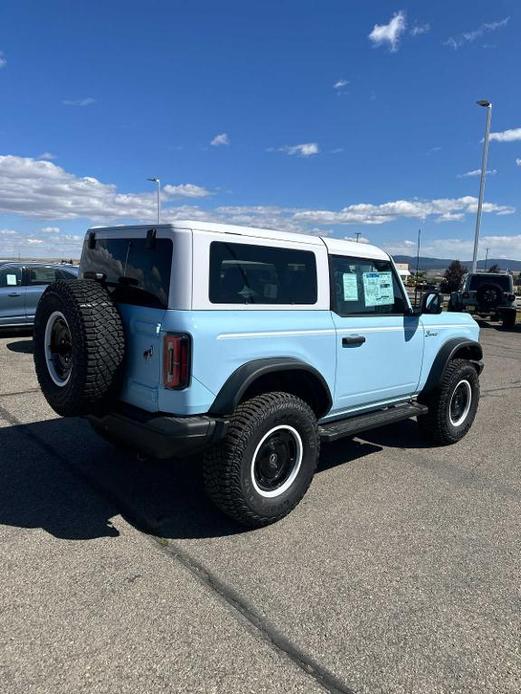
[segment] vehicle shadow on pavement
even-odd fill
[[[112,524],[110,519],[117,514],[116,506],[104,498],[86,492],[85,486],[72,475],[65,472],[57,458],[45,447],[41,447],[28,425],[0,427],[0,525],[23,529],[42,529],[57,538],[73,540],[82,540],[118,536],[119,532]],[[51,422],[43,422],[39,433],[45,435]],[[10,536],[2,529],[2,538]]]
[[[491,330],[495,330],[502,333],[521,333],[521,322],[518,321],[514,327],[510,328],[504,328],[501,323],[496,323],[488,321],[484,319],[476,318],[476,320],[480,328],[480,329]]]
[[[7,349],[16,353],[33,354],[33,338],[29,338],[31,339],[17,340],[6,344]]]
[[[393,448],[421,449],[428,448],[432,448],[433,444],[421,435],[417,422],[411,418],[388,426],[366,432],[360,434],[360,438],[366,442],[384,447]]]
[[[111,520],[118,514],[139,530],[167,539],[218,537],[242,533],[246,530],[230,521],[207,500],[203,489],[200,458],[161,462],[141,461],[114,448],[96,435],[85,421],[76,419],[54,419],[35,423],[0,427],[0,524],[22,528],[41,528],[58,538],[78,540],[119,535]],[[317,474],[381,450],[380,445],[344,440],[323,447]]]

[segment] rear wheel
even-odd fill
[[[479,400],[479,381],[477,372],[473,365],[466,360],[456,359],[448,364],[439,387],[427,396],[419,399],[429,407],[429,413],[418,418],[418,424],[422,433],[433,442],[442,445],[452,444],[464,437],[471,427],[475,417]]]
[[[203,471],[206,491],[215,504],[225,513],[243,525],[250,527],[260,527],[276,521],[288,514],[300,501],[309,487],[316,468],[319,450],[319,440],[315,415],[309,406],[299,398],[283,392],[275,392],[257,396],[241,404],[234,414],[224,440],[205,454]]]
[[[516,321],[516,311],[509,311],[504,313],[503,316],[502,327],[506,329],[511,329],[515,327]]]

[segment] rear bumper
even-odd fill
[[[166,415],[153,415],[133,407],[130,411],[112,412],[101,417],[89,416],[88,419],[93,427],[100,435],[114,443],[146,456],[161,460],[188,456],[202,451],[222,439],[228,427],[228,420],[201,415],[184,417],[178,417]]]

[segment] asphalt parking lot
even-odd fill
[[[318,475],[301,505],[285,520],[261,531],[243,532],[222,518],[203,498],[197,461],[155,464],[132,461],[97,437],[83,420],[58,420],[40,394],[33,371],[31,335],[0,335],[0,680],[2,693],[139,692],[339,692],[390,693],[521,692],[521,494],[520,461],[521,325],[509,332],[484,325],[481,336],[485,354],[480,410],[471,433],[455,447],[426,448],[412,421],[323,448]]]

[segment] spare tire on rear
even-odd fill
[[[40,386],[49,404],[61,416],[74,416],[101,413],[118,393],[125,350],[125,339],[121,318],[107,290],[95,280],[76,279],[69,281],[58,281],[49,286],[42,295],[37,308],[34,327],[34,359],[36,372]]]
[[[477,299],[479,306],[482,310],[493,309],[500,305],[502,302],[503,293],[501,287],[496,284],[490,283],[484,283],[477,289]]]

